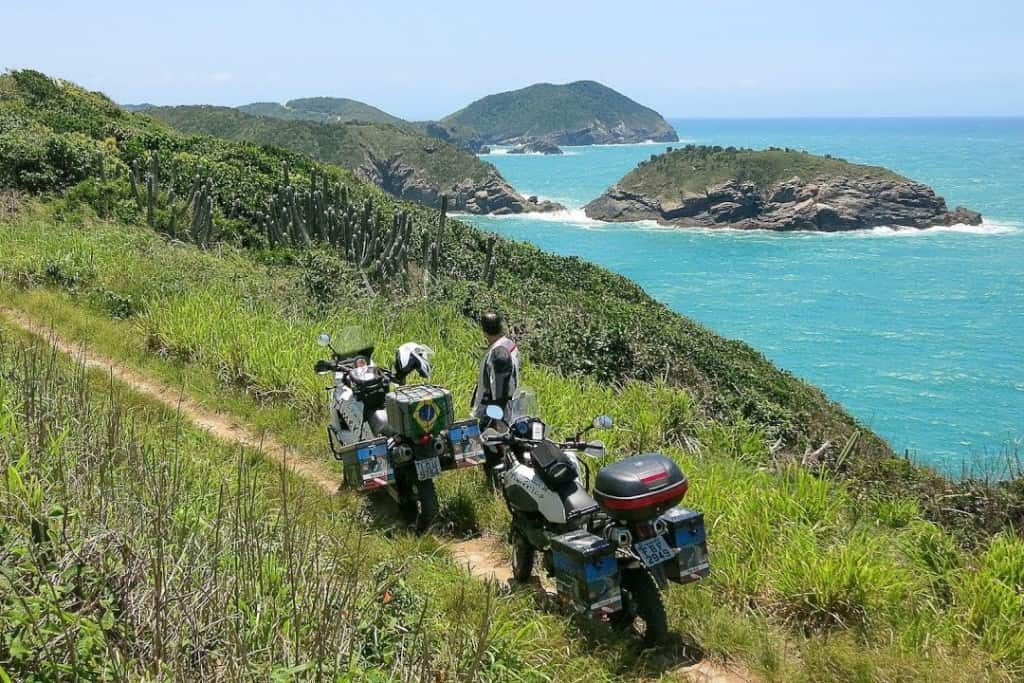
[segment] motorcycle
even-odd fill
[[[535,557],[540,552],[546,573],[554,578],[559,599],[583,616],[636,631],[647,644],[656,644],[668,635],[667,617],[661,593],[671,582],[683,584],[699,580],[710,572],[702,512],[678,507],[690,484],[675,462],[657,453],[634,455],[602,467],[592,478],[591,460],[605,457],[603,442],[583,440],[591,429],[611,429],[613,419],[603,414],[565,443],[550,440],[542,420],[527,416],[514,419],[503,433],[491,428],[482,433],[483,443],[502,451],[502,462],[497,466],[500,489],[512,517],[510,533],[513,578],[526,582],[533,574]],[[487,407],[487,417],[499,422],[504,412],[498,406]]]
[[[428,529],[436,517],[438,505],[434,480],[442,471],[481,464],[484,459],[479,427],[474,420],[454,422],[452,395],[445,387],[428,384],[406,384],[406,379],[414,372],[427,379],[430,373],[430,348],[414,342],[403,344],[396,352],[394,369],[376,366],[372,358],[374,347],[370,344],[355,344],[340,352],[332,346],[330,334],[321,333],[317,341],[331,351],[331,359],[317,361],[314,367],[316,374],[333,374],[333,382],[327,389],[329,400],[328,444],[334,457],[343,462],[344,483],[362,492],[384,490],[396,501],[403,519],[421,533]]]

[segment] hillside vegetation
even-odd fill
[[[374,523],[380,510],[350,494],[322,499],[276,473],[251,454],[238,458],[162,411],[131,410],[107,395],[84,392],[43,353],[0,353],[0,553],[16,562],[0,564],[0,669],[15,679],[67,676],[270,677],[365,679],[616,680],[656,677],[697,655],[733,661],[767,680],[1009,680],[1024,673],[1024,640],[1019,627],[1024,546],[1006,522],[1019,520],[1020,482],[999,487],[949,482],[891,456],[884,444],[813,388],[774,368],[748,346],[721,338],[657,304],[631,282],[591,265],[487,236],[457,221],[437,222],[436,212],[395,201],[343,171],[282,150],[178,134],[152,118],[124,113],[104,98],[31,71],[0,76],[0,186],[15,188],[0,218],[0,301],[52,322],[64,334],[191,393],[204,403],[293,445],[297,457],[325,459],[323,380],[312,373],[317,332],[364,326],[385,363],[397,344],[413,338],[437,349],[434,380],[452,388],[460,416],[466,413],[482,341],[473,319],[484,309],[497,306],[513,321],[525,356],[524,383],[536,389],[542,415],[559,435],[603,411],[618,421],[607,437],[611,456],[659,449],[681,464],[692,482],[687,502],[707,514],[713,570],[707,582],[667,591],[669,620],[681,639],[656,652],[638,652],[624,638],[577,622],[525,587],[498,596],[457,569],[435,535],[419,539]],[[369,207],[369,223],[411,220],[409,263],[385,288],[351,255],[320,242],[298,247],[267,244],[255,219],[281,184],[308,189],[311,177],[345,185],[344,195]],[[150,213],[134,199],[128,166],[154,152],[184,179],[199,173],[212,179],[212,235],[207,246],[164,230],[163,201]],[[441,477],[442,533],[504,535],[508,512],[484,489],[480,472],[462,471]],[[813,470],[790,458],[827,438],[837,444]],[[489,243],[496,267],[493,288],[482,273]],[[137,414],[139,429],[121,428],[113,415]],[[343,614],[350,630],[332,629]]]
[[[239,106],[238,110],[251,115],[293,120],[307,120],[321,122],[349,122],[353,121],[390,124],[400,127],[411,125],[402,119],[370,105],[356,100],[332,97],[311,97],[291,100],[283,104],[270,102],[257,102]]]
[[[766,150],[758,150],[689,145],[654,157],[641,163],[617,183],[623,189],[663,201],[674,201],[686,194],[704,194],[708,188],[733,179],[741,183],[752,183],[759,190],[797,176],[808,182],[820,177],[846,176],[852,178],[873,178],[908,181],[908,179],[882,167],[857,164],[833,157],[815,155],[802,151],[775,148]]]
[[[674,141],[678,139],[674,130],[658,113],[599,83],[592,81],[579,81],[562,85],[543,83],[512,91],[488,95],[437,122],[457,137],[477,136],[484,144],[524,142],[533,139],[544,139],[560,145],[607,143],[615,142]]]
[[[381,159],[400,156],[402,161],[421,172],[426,180],[442,189],[466,179],[481,183],[498,172],[492,165],[467,152],[404,127],[378,123],[355,122],[341,123],[319,123],[307,120],[280,120],[276,117],[252,116],[232,108],[207,106],[152,107],[146,113],[185,133],[209,135],[226,139],[280,147],[306,155],[319,161],[355,171],[367,163],[367,155]]]

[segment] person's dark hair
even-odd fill
[[[486,334],[492,336],[502,334],[504,325],[501,315],[496,312],[488,312],[483,314],[480,323],[482,331]]]

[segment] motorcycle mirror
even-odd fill
[[[331,342],[331,336],[325,332],[321,332],[317,337],[317,341],[320,346],[328,347]]]
[[[595,417],[591,424],[593,428],[605,430],[611,429],[614,423],[612,417],[606,414],[602,414]]]
[[[494,405],[490,405],[485,408],[485,413],[488,418],[495,420],[500,420],[504,418],[504,410],[500,406]]]

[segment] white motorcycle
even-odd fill
[[[490,428],[483,433],[483,443],[502,449],[502,463],[497,467],[501,491],[512,517],[510,536],[513,576],[518,581],[528,580],[533,573],[535,556],[540,551],[546,572],[554,577],[559,597],[575,611],[593,619],[636,629],[648,644],[660,642],[667,634],[667,617],[660,592],[669,582],[686,583],[704,578],[709,570],[703,514],[677,506],[687,491],[689,481],[673,461],[657,453],[635,455],[603,467],[595,474],[593,495],[588,491],[592,469],[581,456],[604,457],[604,444],[582,440],[589,429],[609,429],[613,420],[603,414],[565,443],[549,440],[544,423],[536,417],[515,418],[504,433]],[[500,421],[504,411],[493,405],[486,412],[492,420]]]
[[[428,384],[405,385],[405,380],[414,372],[425,378],[429,377],[431,348],[414,342],[403,344],[396,352],[394,370],[377,367],[372,360],[373,345],[353,345],[341,353],[332,347],[330,335],[322,333],[318,342],[332,351],[332,359],[317,361],[314,369],[319,374],[332,374],[334,381],[329,388],[329,412],[328,439],[331,452],[343,463],[345,483],[362,492],[384,489],[396,500],[404,519],[422,533],[433,523],[438,506],[434,479],[444,470],[481,464],[484,460],[477,422],[470,420],[454,422],[452,395],[446,388]]]

